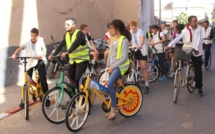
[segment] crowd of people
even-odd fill
[[[115,81],[128,70],[131,61],[130,61],[128,56],[129,50],[129,46],[132,46],[136,49],[135,54],[135,58],[139,63],[145,83],[144,93],[148,94],[150,90],[149,85],[149,73],[147,69],[147,61],[151,59],[156,50],[160,65],[161,71],[161,76],[160,81],[166,81],[168,77],[164,65],[166,58],[172,59],[175,64],[177,60],[182,58],[186,60],[192,59],[195,71],[195,80],[200,96],[203,96],[202,86],[203,88],[202,77],[202,63],[203,47],[205,50],[205,63],[207,67],[210,49],[212,45],[213,31],[208,21],[204,21],[204,26],[200,27],[197,23],[197,16],[189,16],[187,25],[178,24],[177,20],[172,21],[171,25],[169,24],[162,23],[160,27],[157,25],[153,25],[149,26],[149,31],[145,32],[141,29],[137,27],[138,23],[134,20],[128,21],[128,26],[127,28],[122,20],[116,19],[107,24],[108,31],[105,35],[105,39],[110,47],[104,52],[104,60],[110,76],[108,83],[108,89],[112,101],[111,110],[106,116],[109,119],[114,119],[117,111],[116,96],[114,86]],[[48,58],[50,60],[61,51],[64,46],[67,51],[62,53],[61,57],[69,56],[69,64],[68,73],[70,78],[73,82],[72,84],[78,88],[79,86],[79,81],[82,75],[85,71],[87,67],[87,63],[90,59],[91,54],[93,57],[93,64],[96,69],[99,53],[94,44],[88,31],[88,27],[85,23],[80,26],[80,31],[76,26],[76,20],[73,18],[67,18],[65,21],[65,33],[60,43],[55,52],[49,55]],[[12,56],[15,60],[20,51],[24,49],[26,50],[26,56],[36,57],[36,59],[29,59],[28,64],[28,74],[32,77],[32,69],[34,68],[38,69],[38,71],[44,93],[48,92],[48,86],[45,74],[46,54],[47,50],[45,45],[43,39],[39,37],[39,30],[34,27],[31,31],[31,38],[17,49]],[[174,68],[170,74],[170,78],[174,76]]]

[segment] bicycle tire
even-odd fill
[[[207,66],[204,64],[205,69],[208,70],[209,70],[211,66],[211,61],[212,63],[211,58],[211,54],[210,52],[208,62],[208,66]],[[205,63],[205,58],[204,61]]]
[[[174,98],[173,99],[175,104],[176,104],[178,99],[180,87],[181,85],[181,78],[180,74],[181,76],[181,72],[179,69],[177,72],[176,70],[175,79],[176,82],[174,83],[177,85],[174,85]]]
[[[71,93],[67,90],[65,88],[64,93],[64,100],[65,98],[65,94],[67,97],[66,99],[69,99],[68,102],[61,101],[64,103],[60,104],[56,103],[58,102],[60,98],[56,99],[53,99],[52,96],[53,93],[54,95],[55,91],[58,95],[60,93],[57,93],[58,92],[62,91],[60,87],[54,87],[45,94],[42,104],[42,110],[43,114],[48,121],[52,123],[57,124],[61,123],[65,121],[65,114],[63,114],[64,110],[63,112],[63,106],[69,105],[68,104],[71,98]],[[59,113],[57,112],[62,112],[61,114],[63,115],[58,115],[57,116],[55,119],[53,116],[53,119],[51,114],[55,114],[54,113],[54,111],[55,109],[57,114]],[[54,107],[53,111],[51,108],[50,110],[50,107],[53,108],[51,107],[54,106]],[[48,105],[48,102],[50,102],[50,105],[49,107]],[[51,113],[50,115],[49,113],[50,111]],[[60,117],[60,119],[57,118]],[[54,104],[52,105],[51,104]],[[66,111],[65,112],[66,114]]]
[[[89,98],[86,98],[86,95],[83,93],[79,93],[73,97],[70,102],[66,113],[65,122],[68,129],[69,130],[73,132],[76,132],[82,128],[86,122],[87,121],[90,110]],[[84,112],[81,111],[81,107],[83,106],[85,99],[88,99]],[[80,117],[83,112],[84,114],[83,118]],[[80,118],[81,121],[80,122],[82,123],[78,124]],[[76,127],[73,127],[74,124],[76,124]]]
[[[195,86],[195,74],[193,66],[191,65],[189,68],[188,76],[187,85],[187,91],[188,89],[189,93],[193,93],[193,91],[194,91],[196,87]]]
[[[47,74],[49,79],[54,79],[57,73],[57,69],[54,71],[56,63],[50,63],[49,67],[48,65]]]
[[[28,95],[29,95],[28,90],[28,85],[24,85],[25,99],[24,103],[25,102],[24,106],[25,108],[25,119],[28,120],[29,120],[29,102],[28,98],[29,100]]]
[[[136,115],[139,111],[141,109],[143,100],[143,96],[141,91],[140,88],[135,85],[130,84],[126,85],[122,90],[121,88],[120,94],[124,94],[125,97],[129,97],[130,100],[132,100],[132,102],[128,104],[123,105],[122,108],[119,109],[119,113],[123,116],[126,117],[130,117]],[[117,98],[117,104],[121,104],[126,103],[126,101]]]
[[[150,75],[149,82],[151,83],[157,80],[158,77],[160,72],[157,66],[158,65],[152,65],[154,66],[150,65],[151,69],[148,69],[149,75]],[[155,75],[152,75],[153,74]]]

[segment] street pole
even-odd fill
[[[160,18],[159,23],[159,27],[161,24],[161,0],[159,0],[159,20]]]

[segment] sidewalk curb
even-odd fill
[[[2,113],[0,113],[0,121],[5,118],[8,117],[8,116],[13,114],[19,111],[24,110],[18,106],[17,106],[13,108],[12,109],[7,111],[8,112]],[[38,99],[35,103],[34,101],[29,102],[29,106],[36,104],[36,103],[40,101]]]

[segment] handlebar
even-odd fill
[[[15,58],[24,59],[36,59],[36,57],[24,57],[20,56]],[[12,59],[12,57],[8,57],[11,59]]]

